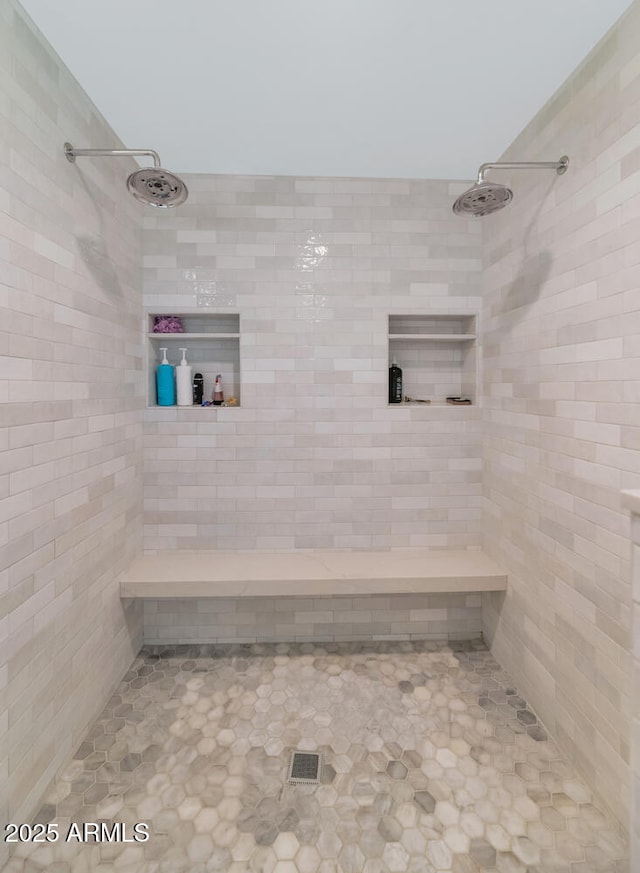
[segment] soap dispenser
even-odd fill
[[[158,406],[171,406],[175,405],[175,394],[174,367],[170,365],[167,359],[167,348],[161,348],[160,350],[163,354],[163,358],[156,371],[157,397]]]
[[[192,368],[188,364],[186,358],[186,348],[181,348],[182,358],[176,370],[177,406],[189,406],[193,405]]]

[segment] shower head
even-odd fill
[[[484,181],[479,181],[457,198],[453,207],[454,213],[458,215],[470,214],[476,217],[484,216],[503,208],[513,199],[513,192],[504,185]]]
[[[514,163],[506,162],[482,164],[479,169],[477,180],[471,187],[457,198],[453,206],[453,212],[458,215],[471,215],[475,217],[482,217],[505,207],[513,198],[513,192],[505,186],[498,183],[487,182],[484,178],[484,173],[489,169],[499,168],[520,169],[554,169],[558,175],[565,174],[569,161],[568,156],[563,156],[556,162],[518,162]]]
[[[154,163],[154,167],[136,171],[129,176],[127,180],[128,189],[138,201],[152,206],[164,208],[176,206],[184,202],[188,196],[188,188],[180,178],[161,167],[159,155],[154,150],[137,150],[125,149],[119,150],[97,149],[76,149],[68,142],[64,144],[64,154],[70,162],[75,162],[77,156],[152,156]]]
[[[181,179],[175,175],[160,167],[137,170],[127,178],[127,188],[137,200],[148,205],[159,207],[171,207],[181,204],[187,199],[188,193],[187,187]]]

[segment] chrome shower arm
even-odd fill
[[[105,149],[77,149],[68,142],[64,144],[64,151],[65,155],[70,162],[75,162],[76,156],[121,156],[125,157],[146,156],[152,157],[154,162],[154,167],[161,168],[161,162],[157,152],[149,149],[117,149],[113,150]]]
[[[561,175],[565,173],[570,159],[566,155],[554,162],[509,162],[483,163],[478,170],[477,183],[484,183],[484,175],[487,170],[496,168],[503,169],[551,169],[556,170],[557,174]]]

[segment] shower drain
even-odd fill
[[[291,784],[319,784],[322,763],[320,754],[295,751],[291,755],[287,777],[287,782]]]

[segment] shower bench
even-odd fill
[[[139,557],[121,577],[120,593],[123,598],[163,598],[314,597],[342,595],[476,593],[507,590],[507,573],[480,550],[447,550],[404,549],[385,551],[300,550],[296,551],[166,551]]]

